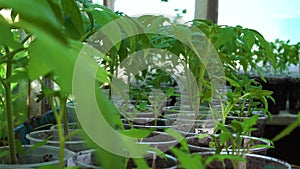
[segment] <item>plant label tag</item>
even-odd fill
[[[213,134],[214,128],[195,128],[195,133],[198,134]]]
[[[67,166],[76,166],[75,161],[74,163],[73,158],[69,158],[67,161]]]
[[[67,164],[67,166],[76,166],[75,162],[74,162],[73,158],[77,158],[77,161],[80,161],[87,164],[91,163],[91,154],[90,152],[88,153],[80,154],[76,156],[75,156],[72,158],[68,159]]]

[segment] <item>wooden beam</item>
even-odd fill
[[[108,0],[103,0],[103,5],[107,7],[108,7]]]
[[[195,16],[194,14],[195,19],[199,19],[210,20],[214,22],[215,23],[217,23],[218,19],[218,0],[195,0]]]
[[[206,19],[207,17],[207,12],[208,0],[195,0],[195,13],[194,18],[197,19]]]
[[[214,22],[215,23],[219,22],[218,21],[218,0],[209,0],[208,5],[207,16],[207,20],[210,20]]]
[[[114,6],[115,0],[103,0],[103,5],[112,10],[113,12],[114,10]]]
[[[293,121],[297,120],[297,114],[292,114],[287,111],[289,110],[281,110],[279,114],[277,115],[272,115],[272,120],[269,119],[266,123],[268,125],[288,125],[292,123]]]

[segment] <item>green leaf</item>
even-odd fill
[[[215,43],[214,44],[215,48],[217,49],[221,47],[223,45],[229,41],[233,38],[234,38],[235,31],[234,28],[230,27],[225,27],[227,28],[222,28],[221,31],[221,33],[217,35],[216,39],[217,39]]]
[[[63,92],[71,93],[72,89],[72,82],[74,67],[77,59],[83,46],[78,42],[72,42],[72,44],[70,40],[70,45],[66,45],[60,42],[55,38],[46,32],[32,25],[25,23],[18,23],[23,27],[28,28],[29,26],[36,38],[29,46],[28,51],[30,57],[28,72],[30,78],[35,79],[40,77],[49,73],[54,73],[56,82],[57,82]]]
[[[120,133],[130,137],[137,138],[144,138],[150,135],[152,132],[151,130],[143,129],[138,129],[132,128],[128,130],[121,130],[119,131]]]
[[[61,3],[65,21],[65,25],[68,33],[69,32],[74,37],[80,36],[84,34],[84,26],[82,17],[79,9],[75,1],[73,0],[61,0]],[[73,33],[78,32],[78,34],[77,36]]]
[[[50,64],[46,62],[41,60],[43,57],[42,58],[40,54],[43,53],[44,49],[40,49],[39,46],[38,42],[34,41],[36,42],[32,42],[30,46],[28,51],[29,51],[30,58],[29,69],[29,77],[32,79],[36,79],[41,76],[45,75],[51,72],[52,70],[52,69]],[[54,51],[50,51],[52,52],[48,54],[48,55],[52,53]]]
[[[143,16],[139,16],[136,18],[134,19],[138,22],[137,23],[141,25],[141,27],[145,28],[149,26],[149,24],[150,26],[153,20],[156,16],[152,15],[141,15]]]
[[[249,147],[249,149],[257,149],[270,148],[274,148],[274,146],[269,145],[271,146],[269,146],[265,144],[256,144],[254,145]]]
[[[158,15],[160,16],[156,16],[155,18],[151,18],[153,19],[151,23],[147,28],[146,30],[149,32],[157,32],[160,27],[162,27],[165,22],[170,22],[169,18],[167,18],[161,15]]]
[[[181,42],[187,45],[189,44],[190,46],[192,43],[192,34],[191,30],[183,25],[173,25],[173,32],[177,39],[181,41],[183,41]]]
[[[47,0],[47,1],[53,12],[56,17],[56,18],[60,24],[63,24],[63,16],[62,11],[60,7],[60,6],[57,1],[53,0]]]
[[[105,83],[109,83],[110,85],[109,73],[105,70],[103,68],[99,68],[97,71],[96,76],[96,80],[98,80],[100,82]]]
[[[229,125],[238,133],[241,134],[253,131],[254,130],[255,130],[257,129],[252,127],[256,124],[257,124],[258,116],[257,114],[254,115],[248,118],[246,118],[242,121],[233,120]]]
[[[0,0],[0,7],[5,8],[11,8],[15,10],[15,12],[19,13],[23,19],[29,20],[33,21],[33,19],[38,18],[40,18],[42,22],[43,21],[47,21],[51,22],[47,24],[52,24],[58,26],[60,26],[59,25],[53,14],[50,9],[48,5],[47,7],[47,2],[43,0],[34,0],[26,1],[12,0],[8,1],[4,0]],[[31,19],[29,18],[32,17]]]
[[[9,155],[9,151],[8,150],[6,151],[7,150],[0,152],[0,159],[2,159],[4,157]]]
[[[100,31],[105,35],[101,35],[97,36],[93,35],[93,38],[99,38],[96,40],[103,40],[103,44],[102,48],[104,48],[107,53],[113,46],[118,51],[120,48],[121,43],[120,42],[122,39],[122,32],[121,28],[125,28],[124,25],[120,25],[116,22],[113,22],[117,19],[119,19],[115,16],[112,16],[111,12],[95,10],[91,12],[92,13],[95,20],[95,24],[100,25],[101,27]]]
[[[133,158],[134,163],[137,165],[137,169],[151,169],[151,167],[149,167],[145,159],[141,158]]]
[[[13,10],[11,10],[11,16],[10,14],[12,21],[15,21],[15,17],[16,19],[17,13]]]
[[[238,83],[234,80],[227,77],[226,76],[226,81],[228,81],[229,82],[231,86],[238,87],[240,87],[239,83]]]
[[[0,30],[1,34],[0,39],[0,44],[6,46],[11,47],[15,49],[20,48],[22,47],[20,43],[19,43],[14,39],[13,34],[11,31],[11,27],[5,20],[1,15],[0,17]]]
[[[273,91],[265,90],[253,90],[249,93],[252,95],[257,96],[271,96],[273,93]]]
[[[150,146],[149,149],[149,151],[153,151],[155,154],[155,155],[165,159],[167,158],[166,154],[158,148]]]
[[[126,159],[125,157],[119,156],[110,152],[107,151],[100,147],[97,147],[96,152],[96,160],[98,164],[101,164],[101,168],[114,169],[121,168],[119,169],[124,168],[124,164]]]
[[[90,24],[90,31],[94,31],[93,30],[95,26],[95,22],[94,17],[91,11],[89,10],[82,9],[87,13]]]
[[[123,124],[120,118],[120,114],[119,113],[115,108],[110,100],[108,100],[106,95],[101,91],[99,93],[99,89],[95,88],[96,97],[98,104],[100,103],[102,105],[107,105],[105,106],[99,106],[99,108],[101,112],[105,119],[108,123],[109,124],[115,128],[119,128],[119,126],[123,126]]]
[[[95,23],[102,27],[107,24],[113,21],[114,21],[114,19],[110,14],[110,12],[106,11],[94,10],[90,13],[92,13],[95,20]]]
[[[176,148],[172,148],[171,151],[177,158],[178,159],[179,167],[179,168],[190,169],[205,169],[204,162],[203,158],[199,155],[201,154],[191,154],[187,152],[183,151],[180,149]]]
[[[229,124],[236,132],[240,133],[243,132],[243,127],[241,123],[242,122],[236,121],[238,120],[234,120]]]
[[[197,134],[196,137],[200,139],[201,139],[205,138],[209,136],[208,134]]]
[[[175,92],[175,89],[173,88],[168,88],[166,92],[166,96],[169,97],[174,96]]]
[[[85,60],[80,63],[79,62],[76,64],[82,64],[80,65],[85,66],[88,68],[83,70],[82,71],[82,76],[90,76],[91,74],[91,72],[90,72],[93,68],[97,69],[96,75],[95,78],[96,81],[104,83],[110,83],[109,75],[110,77],[110,75],[104,68],[100,67],[99,66],[95,61],[94,57],[98,57],[104,59],[104,60],[108,60],[111,58],[109,58],[99,51],[87,44],[82,47],[81,48],[81,44],[78,44],[74,46],[75,49],[77,45],[79,50],[80,48],[81,50],[80,52],[76,51],[73,52],[75,52],[73,57],[77,58],[77,55],[81,58]]]
[[[60,42],[67,43],[67,42],[61,30],[61,26],[56,18],[56,17],[46,0],[30,0],[26,1],[12,0],[6,1],[8,0],[0,0],[0,8],[12,8],[16,14],[18,12],[21,22],[25,22],[30,23],[31,26],[39,27],[40,29],[45,31],[52,35],[52,36],[60,41]]]
[[[66,35],[71,38],[75,40],[79,40],[81,37],[81,33],[79,32],[78,31],[75,27],[74,23],[71,20],[71,18],[67,18],[69,17],[65,18],[64,22],[64,26],[66,30]]]
[[[222,132],[222,134],[221,132],[219,136],[220,140],[220,144],[223,145],[227,142],[228,142],[231,137],[232,137],[232,133],[228,132]],[[218,148],[220,147],[215,147]]]
[[[243,38],[246,45],[248,49],[252,49],[253,46],[255,42],[255,32],[254,34],[251,30],[247,29],[246,29],[242,32],[244,33],[244,37]]]
[[[75,136],[79,136],[83,135],[83,130],[79,129],[76,130],[68,133],[69,134],[65,136],[65,140],[69,140],[71,138]]]
[[[5,80],[8,82],[12,82],[10,83],[16,82],[20,82],[22,80],[30,78],[28,76],[28,74],[25,70],[21,69],[17,69],[12,75],[13,76],[11,76],[7,79]]]
[[[259,117],[258,114],[255,114],[249,118],[247,118],[243,121],[242,125],[243,123],[243,131],[246,132],[250,131],[254,128],[252,128],[256,123],[257,125],[258,117]]]
[[[129,43],[128,44],[130,53],[136,51],[136,35],[140,34],[141,33],[145,33],[137,28],[135,23],[131,18],[123,17],[121,18],[123,19],[117,19],[116,21],[121,29],[122,31],[123,39],[127,39]]]
[[[23,148],[21,140],[17,139],[15,142],[17,155],[18,154],[25,154],[25,150]]]
[[[169,128],[164,131],[167,133],[178,141],[183,149],[184,150],[188,152],[189,151],[188,144],[185,138],[186,137],[181,136],[183,135],[181,134],[177,131],[171,128]]]
[[[271,63],[274,67],[276,64],[275,53],[274,55],[273,49],[268,41],[266,41],[262,35],[257,32],[256,35],[257,38],[260,44],[260,46],[264,48],[266,52],[266,56],[268,57],[271,62]]]

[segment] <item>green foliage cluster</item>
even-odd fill
[[[275,54],[276,60],[276,66],[274,72],[283,73],[289,73],[289,68],[292,66],[297,66],[299,63],[300,44],[300,43],[292,44],[291,45],[289,40],[285,41],[277,39],[276,38],[275,42],[270,42]]]
[[[248,80],[244,86],[235,81],[240,71],[248,72],[254,70],[260,72],[257,61],[264,60],[264,64],[268,63],[276,68],[276,60],[271,46],[257,31],[239,26],[234,27],[217,25],[205,20],[194,20],[186,24],[177,24],[162,16],[142,16],[134,18],[119,13],[115,13],[103,6],[91,3],[87,0],[28,0],[24,1],[18,0],[0,0],[0,11],[8,10],[11,15],[6,18],[0,15],[0,71],[3,94],[1,95],[0,106],[6,114],[0,112],[0,117],[5,117],[7,121],[11,163],[17,163],[13,130],[14,125],[12,118],[14,114],[12,92],[15,85],[24,80],[38,80],[42,77],[51,78],[60,88],[54,91],[43,86],[43,96],[48,97],[51,101],[58,125],[58,129],[61,134],[60,140],[62,151],[64,147],[64,143],[69,136],[61,126],[61,121],[66,121],[65,104],[68,98],[72,93],[72,81],[74,68],[77,60],[86,44],[92,46],[84,58],[87,64],[82,76],[90,76],[89,68],[97,65],[98,69],[95,80],[96,86],[101,87],[110,85],[114,75],[118,74],[118,68],[123,61],[136,52],[146,49],[158,49],[165,52],[166,57],[171,53],[179,57],[168,62],[170,67],[176,67],[180,62],[184,63],[184,69],[189,69],[195,78],[197,88],[192,97],[198,98],[191,105],[200,106],[200,103],[211,99],[212,93],[209,71],[215,68],[209,67],[210,63],[218,63],[222,66],[213,71],[221,71],[225,70],[224,79],[228,78],[232,85],[237,88],[235,97],[230,106],[237,104],[237,98],[244,98],[259,99],[265,104],[265,97],[271,94],[253,87]],[[108,98],[101,92],[95,91],[98,103],[106,106],[99,107],[108,124],[122,133],[125,133],[119,113]],[[182,149],[174,148],[173,153],[177,155],[183,166],[187,168],[196,168],[186,161],[192,161],[203,167],[207,161],[203,161],[201,156],[187,155],[187,147],[182,138],[176,132],[166,131],[176,138],[181,141]],[[128,158],[120,157],[96,146],[100,155],[99,159],[104,168],[123,168]],[[153,86],[158,87],[163,80],[170,82],[169,76],[158,71],[158,74],[153,75]],[[205,41],[204,45],[212,45],[221,60],[210,60],[209,50],[205,50],[201,40]],[[132,142],[119,142],[130,151],[137,151]],[[252,128],[247,128],[238,122],[234,122],[232,126],[238,129],[252,130]],[[145,137],[150,132],[136,130],[132,135]],[[146,57],[151,57],[145,51],[140,63],[149,64]],[[146,168],[145,161],[135,160],[139,168]],[[59,168],[63,168],[62,152],[61,152]],[[129,60],[128,65],[135,64],[137,60]],[[242,90],[245,85],[248,90],[244,94]],[[113,26],[114,29],[107,30],[107,25]],[[60,106],[60,110],[56,112],[56,106]],[[58,105],[53,98],[59,99]],[[106,31],[98,33],[99,30]],[[224,132],[226,128],[221,128]]]

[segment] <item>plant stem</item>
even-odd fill
[[[153,156],[152,165],[152,169],[155,169],[156,167],[156,160],[157,156],[154,152]]]
[[[64,156],[65,140],[63,134],[62,126],[61,122],[58,121],[58,132],[60,145],[59,160],[59,168],[63,169],[64,167],[63,161],[64,157]],[[61,109],[60,112],[61,114]]]
[[[13,117],[12,102],[11,83],[6,81],[3,81],[4,89],[5,87],[6,101],[6,111],[7,115],[8,133],[8,139],[10,155],[10,162],[11,164],[15,164],[17,163],[16,154],[15,142],[14,127]],[[7,79],[11,76],[12,72],[12,61],[13,55],[8,55],[7,59],[6,72],[6,79]],[[9,48],[5,48],[7,53],[9,52]]]
[[[205,68],[203,64],[201,63],[199,64],[201,65],[200,68],[199,77],[197,77],[198,83],[198,89],[199,95],[200,95],[201,95],[203,86],[203,82],[202,81],[204,78]],[[199,109],[201,101],[201,100],[200,96],[199,97],[198,95],[196,105],[195,118],[197,119],[199,115]]]
[[[54,113],[55,118],[57,122],[58,128],[58,133],[60,145],[59,160],[59,168],[62,169],[64,168],[64,158],[65,140],[66,140],[64,136],[63,128],[62,127],[62,122],[63,114],[65,111],[65,106],[67,105],[63,103],[65,103],[67,99],[65,97],[61,96],[59,96],[59,101],[61,105],[59,106],[61,106],[58,113],[56,109],[56,105],[53,100],[54,99],[49,99],[50,104]]]
[[[92,30],[83,35],[79,40],[80,42],[84,42],[89,36],[93,35],[96,31],[96,29]]]
[[[68,134],[68,124],[67,126],[68,122],[68,116],[66,111],[66,107],[67,97],[64,97],[60,99],[60,108],[61,112],[59,113],[63,113],[63,122],[64,136],[65,138]]]
[[[31,107],[32,103],[31,96],[31,80],[28,80],[28,89],[27,87],[28,100],[27,115],[27,120],[30,120],[31,116]]]
[[[60,108],[59,113],[60,119],[63,118],[63,123],[58,126],[59,130],[60,150],[60,167],[63,168],[64,151],[65,147],[66,136],[68,135],[67,117],[66,108],[67,97],[61,96],[60,98],[59,96]],[[62,129],[62,125],[63,127],[63,132]]]
[[[244,112],[245,111],[244,108],[245,110],[246,98],[243,98],[241,108],[240,113],[238,113],[238,117],[243,117],[245,115]]]
[[[64,108],[61,104],[60,110],[59,108],[59,113],[57,114],[56,110],[54,110],[56,115],[55,117],[56,117],[58,128],[58,132],[60,145],[59,160],[59,168],[61,168],[62,169],[64,166],[63,162],[64,156],[65,141],[64,134],[62,127],[62,123],[61,121],[62,117],[62,113],[64,113]],[[62,102],[62,98],[60,97],[59,96],[60,103]]]

